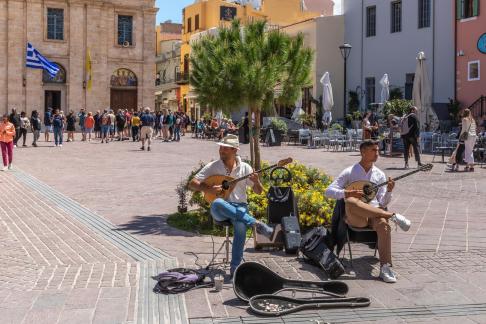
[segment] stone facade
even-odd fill
[[[35,109],[43,112],[47,105],[46,101],[47,91],[60,91],[60,108],[65,111],[70,110],[78,110],[84,106],[91,111],[110,107],[112,89],[111,82],[112,76],[119,68],[131,70],[137,79],[137,87],[129,89],[132,93],[136,93],[136,106],[154,106],[155,63],[154,52],[155,16],[157,11],[154,0],[2,0],[0,4],[0,54],[0,112],[4,113],[14,107],[19,111],[30,112]],[[31,43],[46,58],[61,65],[66,72],[66,83],[43,83],[42,71],[25,67],[25,54],[27,41]],[[47,38],[47,8],[63,9],[63,40],[52,40]],[[118,45],[117,31],[118,15],[133,16],[133,43],[129,46]],[[86,51],[90,50],[92,65],[92,87],[89,91],[86,86]],[[123,87],[118,87],[118,93],[123,93]]]

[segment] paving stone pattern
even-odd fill
[[[372,306],[364,310],[339,310],[311,312],[277,319],[254,318],[247,310],[247,306],[236,299],[230,283],[226,283],[222,292],[205,289],[196,290],[184,295],[190,323],[250,322],[254,323],[301,322],[312,319],[335,322],[344,321],[380,321],[388,323],[417,322],[485,323],[486,285],[485,257],[486,253],[486,169],[477,168],[475,173],[448,173],[444,164],[434,162],[434,169],[428,173],[421,173],[398,181],[390,209],[403,214],[412,220],[412,227],[409,232],[392,232],[394,267],[399,276],[399,281],[392,285],[377,280],[379,265],[371,250],[361,244],[352,244],[354,267],[346,262],[347,272],[342,278],[350,287],[350,295],[372,297]],[[156,140],[151,152],[140,152],[138,143],[66,143],[62,149],[51,147],[52,143],[40,143],[42,147],[15,150],[15,164],[23,170],[134,236],[177,258],[180,265],[194,267],[194,257],[183,252],[192,251],[200,257],[199,262],[205,264],[210,260],[214,241],[208,237],[176,230],[167,226],[166,216],[176,210],[177,203],[175,189],[178,182],[192,170],[199,160],[207,162],[217,157],[217,146],[211,141],[184,138],[180,143],[166,143]],[[328,152],[323,149],[308,149],[301,146],[286,146],[261,148],[264,160],[274,161],[291,156],[303,163],[319,168],[336,177],[344,167],[356,162],[360,156],[355,152]],[[300,259],[277,251],[265,252],[253,251],[251,239],[246,246],[245,259],[262,262],[285,277],[309,280],[326,279],[321,271],[305,263]],[[380,158],[377,165],[390,176],[403,174],[403,160],[398,158]],[[9,245],[17,259],[22,259],[24,241],[17,246]],[[248,146],[244,145],[241,150],[241,156],[248,156]],[[433,160],[431,156],[423,156],[425,162]],[[215,245],[221,243],[221,239],[214,238]],[[78,316],[87,316],[81,311]]]
[[[2,265],[0,272],[0,291],[5,298],[0,307],[0,318],[8,322],[81,323],[185,323],[186,317],[182,295],[175,298],[153,294],[151,290],[155,282],[150,277],[176,265],[175,259],[116,229],[113,225],[106,229],[95,227],[100,216],[84,214],[81,223],[76,219],[81,215],[56,205],[61,203],[75,205],[72,201],[18,170],[1,175],[0,195],[2,199],[0,206],[0,230],[2,234],[0,242],[0,261]],[[149,255],[134,252],[133,244]],[[77,213],[83,210],[81,206],[77,206]],[[118,241],[114,242],[113,236],[118,236]]]

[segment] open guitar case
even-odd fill
[[[284,167],[276,167],[270,173],[270,179],[273,184],[269,189],[267,196],[268,203],[267,212],[267,223],[274,228],[274,235],[269,239],[255,232],[254,239],[254,245],[255,249],[261,249],[265,247],[269,247],[281,249],[285,248],[285,252],[294,254],[298,252],[298,248],[300,243],[300,230],[298,220],[298,211],[297,200],[291,187],[280,185],[283,183],[289,183],[292,178],[291,171]]]
[[[241,300],[248,303],[250,310],[256,314],[264,316],[280,316],[308,309],[318,309],[368,307],[371,304],[370,298],[364,297],[350,297],[346,296],[349,291],[348,285],[344,282],[335,280],[321,281],[308,281],[287,279],[282,277],[268,268],[261,264],[256,262],[244,262],[236,269],[233,280],[233,288],[236,296]]]

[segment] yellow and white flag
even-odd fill
[[[87,49],[86,58],[86,86],[88,91],[91,90],[92,86],[92,62],[90,53],[89,49]]]

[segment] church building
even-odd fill
[[[155,83],[155,22],[157,9],[154,0],[1,0],[0,8],[0,113],[4,113],[14,108],[19,112],[37,110],[42,113],[49,107],[61,109],[65,112],[85,108],[89,111],[101,110],[110,107],[115,110],[120,109],[133,109],[144,106],[153,108]],[[47,59],[59,66],[59,71],[55,77],[50,77],[47,72],[26,67],[26,50],[28,42]]]

